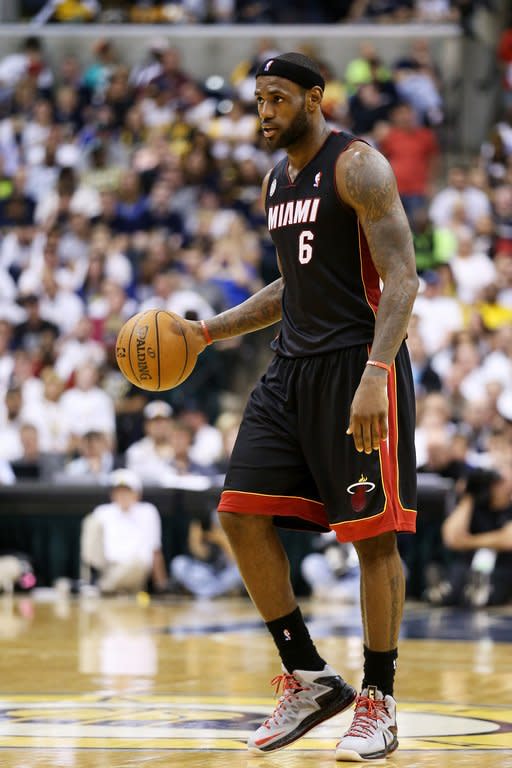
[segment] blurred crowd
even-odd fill
[[[179,51],[162,38],[151,39],[135,67],[128,68],[109,39],[96,40],[85,65],[69,54],[52,65],[40,40],[34,36],[0,62],[0,483],[29,479],[107,483],[114,468],[135,469],[144,483],[170,485],[216,482],[225,469],[247,391],[268,356],[268,337],[263,333],[213,345],[201,355],[193,375],[179,388],[154,396],[127,383],[115,365],[114,346],[119,327],[136,311],[159,306],[192,319],[205,319],[244,300],[279,275],[260,200],[261,180],[281,154],[269,155],[261,138],[253,102],[254,72],[259,62],[281,51],[276,41],[262,40],[226,81],[207,72],[201,81],[183,69]],[[472,471],[494,471],[509,488],[512,482],[512,107],[505,80],[501,114],[475,157],[446,165],[445,128],[447,122],[443,77],[426,40],[412,40],[407,54],[385,62],[374,45],[366,42],[342,72],[320,61],[326,82],[324,110],[331,127],[357,133],[389,157],[413,232],[421,284],[408,335],[417,395],[417,451],[419,471],[451,478],[462,500]],[[512,519],[509,489],[500,511],[500,521]]]
[[[460,22],[463,26],[468,24],[474,11],[480,7],[492,8],[492,0],[282,0],[275,2],[264,0],[177,0],[169,2],[162,0],[23,0],[21,7],[22,18],[65,23],[75,22],[114,22],[191,24],[195,23],[208,24],[219,23],[256,24],[311,24],[367,22],[374,23],[435,22]]]

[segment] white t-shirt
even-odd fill
[[[102,524],[104,541],[104,554],[107,561],[113,563],[128,563],[134,560],[141,561],[151,567],[154,553],[161,548],[161,522],[159,513],[155,505],[147,502],[137,501],[128,510],[124,511],[115,502],[98,506],[92,513]]]

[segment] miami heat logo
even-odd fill
[[[351,496],[351,503],[352,507],[355,512],[361,512],[366,506],[367,502],[366,495],[375,489],[375,484],[368,480],[366,476],[361,475],[357,483],[354,483],[347,487],[347,491]]]
[[[317,172],[314,178],[314,182],[313,186],[316,188],[319,188],[322,175],[322,172],[320,171],[318,172]]]

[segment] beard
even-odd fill
[[[283,148],[285,149],[299,142],[307,133],[309,129],[309,123],[307,113],[303,106],[298,112],[295,117],[288,127],[282,133],[277,139],[275,146],[275,148]]]

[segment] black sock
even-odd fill
[[[312,641],[299,607],[297,607],[294,611],[287,615],[266,623],[267,627],[272,635],[284,666],[290,674],[295,670],[322,670],[326,663],[319,655]]]
[[[362,687],[366,688],[370,685],[376,686],[384,695],[389,695],[393,696],[394,681],[397,657],[398,655],[397,649],[383,652],[373,651],[364,646],[364,677]]]

